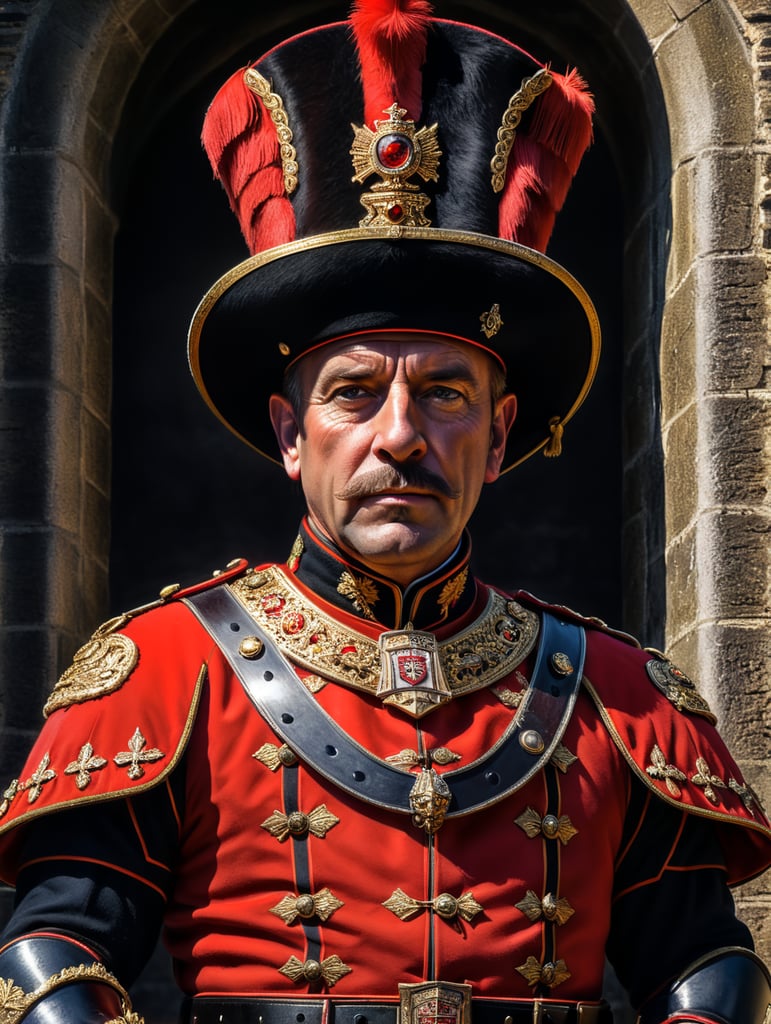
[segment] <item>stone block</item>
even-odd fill
[[[81,413],[82,461],[84,477],[87,482],[101,492],[105,497],[109,496],[110,485],[111,443],[109,427],[84,408]]]
[[[668,5],[675,16],[679,21],[683,21],[691,15],[696,10],[710,0],[668,0]]]
[[[170,14],[157,2],[137,2],[137,0],[131,0],[124,5],[128,8],[125,14],[126,21],[132,33],[136,39],[141,52],[146,52],[158,38],[170,21]]]
[[[652,205],[627,238],[624,253],[625,264],[623,305],[626,336],[633,339],[645,339],[645,343],[653,350],[657,345],[659,334],[658,330],[664,302],[664,269],[666,265],[666,247],[662,236],[660,212]]]
[[[40,153],[26,151],[19,153],[6,153],[2,159],[3,189],[1,194],[3,245],[8,262],[54,263],[61,262],[80,274],[83,266],[83,178],[75,166],[50,152]],[[67,196],[66,203],[60,198]]]
[[[89,560],[98,564],[104,572],[108,561],[110,538],[110,506],[109,497],[91,484],[86,484],[84,491],[83,526],[83,550]],[[97,602],[95,615],[105,611],[106,602]],[[84,590],[89,590],[88,575],[84,583]]]
[[[622,442],[626,460],[632,460],[660,445],[659,396],[657,354],[646,338],[635,345],[628,353],[625,359],[624,376],[624,413],[622,427]]]
[[[89,115],[104,129],[108,137],[113,137],[119,125],[127,95],[141,67],[141,54],[135,37],[124,24],[119,24],[109,35],[109,45],[104,54],[104,60],[100,69],[96,70],[92,64],[91,71],[95,78],[94,87],[85,94],[90,97],[87,110]]]
[[[696,531],[692,528],[682,533],[677,539],[668,545],[666,559],[668,599],[667,618],[668,636],[679,636],[689,630],[699,619],[699,577],[696,550]]]
[[[671,130],[673,165],[683,163],[705,149],[720,146],[752,146],[755,136],[755,120],[753,75],[745,44],[733,15],[727,5],[711,2],[700,5],[661,42],[657,52],[657,64],[667,105]]]
[[[115,219],[100,199],[89,190],[86,194],[85,223],[85,285],[108,307],[112,296],[113,252],[113,244],[115,229]]]
[[[737,904],[737,914],[749,928],[754,938],[756,951],[765,963],[771,962],[771,898],[750,900],[743,898],[744,887],[738,891]]]
[[[25,735],[20,745],[27,743],[30,735],[34,735],[43,723],[42,708],[59,673],[55,640],[50,629],[39,626],[35,628],[3,628],[0,632],[0,706],[3,716],[0,729],[4,738],[12,732]],[[0,788],[3,783],[5,776],[0,776]]]
[[[768,570],[771,553],[771,521],[767,515],[748,512],[713,512],[703,517],[699,525],[699,543],[698,554],[700,575],[708,576],[710,583],[703,582],[703,615],[717,619],[739,619],[764,618],[769,615]]]
[[[693,401],[696,390],[696,329],[695,288],[693,275],[688,274],[674,293],[669,296],[664,312],[661,337],[660,358],[662,409],[662,425],[665,430],[676,416],[680,416]]]
[[[695,254],[696,243],[694,222],[698,213],[694,208],[694,173],[693,162],[689,161],[676,167],[673,174],[671,191],[672,205],[672,243],[670,248],[666,277],[666,285],[667,295],[680,288],[684,279],[692,270]]]
[[[752,152],[744,151],[712,152],[696,158],[693,165],[695,227],[696,231],[696,253],[700,256],[711,252],[742,251],[748,248],[752,242],[757,201],[755,192],[756,158]]]
[[[83,353],[83,393],[84,405],[98,419],[107,426],[110,421],[112,398],[112,345],[110,312],[103,302],[92,293],[90,289],[86,289],[84,299],[85,331],[85,343]]]
[[[655,40],[664,35],[672,29],[676,22],[671,5],[664,0],[646,0],[646,3],[637,3],[633,5],[634,16],[641,26],[649,40]]]
[[[700,677],[699,640],[698,631],[694,628],[693,619],[687,619],[685,613],[686,602],[681,602],[681,596],[674,587],[670,586],[667,622],[667,638],[662,648],[672,660],[676,664],[692,678],[698,681]]]
[[[769,462],[768,439],[771,435],[771,396],[755,393],[714,397],[705,403],[705,420],[704,447],[709,454],[701,482],[709,487],[704,499],[708,505],[754,507],[760,510],[767,500],[771,473]]]
[[[700,445],[699,407],[691,405],[667,427],[664,438],[664,449],[666,492],[666,513],[667,537],[674,538],[692,525],[699,510],[701,498],[699,492],[697,452]]]
[[[698,269],[696,299],[701,314],[699,343],[704,352],[704,389],[717,392],[757,388],[762,380],[766,356],[766,268],[763,260],[753,256],[708,259],[701,261]]]
[[[49,449],[49,392],[46,388],[32,386],[0,387],[0,478],[4,482],[0,492],[0,521],[36,526],[47,519],[52,473]]]

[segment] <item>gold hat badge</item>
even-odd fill
[[[385,112],[389,120],[376,120],[374,133],[367,125],[359,126],[352,124],[354,139],[351,152],[355,173],[352,180],[361,183],[373,174],[378,174],[382,179],[360,198],[368,213],[359,223],[359,227],[425,227],[431,224],[424,212],[431,199],[419,190],[419,186],[408,180],[417,174],[425,181],[438,180],[438,164],[442,153],[438,145],[437,133],[438,124],[416,130],[415,122],[406,117],[407,111],[394,102]]]

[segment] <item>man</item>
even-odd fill
[[[107,622],[80,651],[47,702],[48,723],[0,807],[2,877],[17,884],[17,905],[0,954],[0,1021],[136,1021],[126,993],[162,925],[185,1000],[184,1019],[197,1022],[496,1022],[609,1022],[600,994],[606,949],[645,1024],[768,1021],[771,986],[726,888],[759,874],[771,860],[769,823],[718,736],[708,707],[683,672],[602,625],[523,595],[503,596],[472,577],[466,526],[484,484],[536,451],[558,456],[564,431],[591,384],[600,348],[596,315],[581,285],[541,252],[590,133],[590,100],[580,80],[548,71],[510,43],[475,28],[431,18],[424,2],[360,2],[351,20],[292,38],[228,82],[208,113],[204,142],[255,254],[216,283],[195,314],[190,337],[191,366],[206,402],[229,427],[301,483],[309,510],[286,564],[251,568],[237,561],[218,577]]]

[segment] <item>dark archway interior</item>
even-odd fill
[[[229,25],[227,50],[221,23],[208,34],[205,5],[197,5],[158,46],[134,92],[116,148],[114,187],[120,230],[117,238],[114,306],[113,505],[111,567],[113,610],[144,604],[166,582],[193,582],[240,554],[254,562],[286,556],[303,504],[280,470],[258,459],[215,421],[198,396],[185,363],[185,333],[194,308],[213,280],[248,253],[197,141],[208,101],[227,75],[290,31],[319,23],[318,15],[298,17],[233,54],[232,40],[249,38],[255,26]],[[473,520],[476,570],[481,577],[507,588],[523,588],[617,623],[621,622],[622,588],[621,569],[622,487],[621,416],[623,209],[620,186],[608,143],[600,128],[561,217],[549,252],[577,276],[595,300],[603,327],[604,348],[599,377],[587,402],[566,432],[563,457],[553,461],[537,456],[488,489]],[[559,68],[566,62],[549,44],[517,34],[515,40]],[[441,13],[480,21],[480,14],[443,5]],[[333,18],[345,16],[344,4],[323,10]],[[511,27],[488,19],[488,27],[512,34]],[[441,288],[441,282],[426,279],[426,288]]]

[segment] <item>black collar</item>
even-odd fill
[[[405,588],[386,578],[375,575],[365,566],[344,556],[331,541],[319,535],[305,518],[286,565],[300,582],[329,603],[365,620],[379,623],[390,629],[403,628],[409,621],[416,629],[433,629],[466,613],[475,602],[476,584],[469,571],[470,539],[466,533],[453,555],[434,571],[412,582]]]

